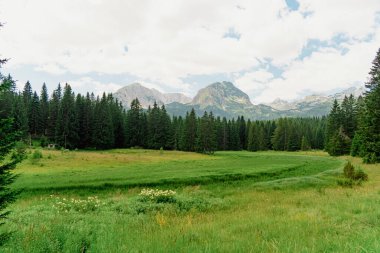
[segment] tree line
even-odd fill
[[[22,91],[18,92],[14,81],[11,76],[6,76],[3,81],[10,84],[10,89],[4,93],[0,105],[7,117],[14,118],[13,129],[22,133],[25,141],[30,142],[34,139],[40,140],[42,147],[50,143],[68,149],[81,149],[88,148],[103,149],[136,147],[156,149],[179,150],[212,153],[217,150],[248,150],[252,151],[267,150],[281,150],[288,151],[314,149],[323,149],[326,118],[284,118],[276,120],[260,121],[253,121],[247,120],[242,116],[235,119],[229,119],[214,116],[212,112],[206,112],[201,116],[196,116],[194,109],[187,113],[185,117],[177,116],[170,117],[166,110],[164,105],[160,106],[156,104],[146,110],[143,109],[137,98],[133,100],[129,110],[125,110],[119,101],[110,94],[95,97],[94,94],[76,95],[68,83],[62,88],[60,84],[49,97],[46,85],[43,85],[40,93],[33,91],[30,82],[26,82]]]
[[[335,100],[328,118],[326,130],[326,139],[325,148],[328,153],[335,156],[342,155],[349,155],[362,157],[364,162],[369,163],[373,163],[380,162],[380,76],[380,49],[379,49],[374,60],[369,74],[369,78],[366,84],[367,89],[363,97],[356,99],[351,95],[350,97],[345,97],[341,103]]]

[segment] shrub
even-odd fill
[[[355,183],[352,179],[339,179],[337,182],[337,183],[339,186],[352,188]]]
[[[30,158],[32,164],[37,164],[42,157],[43,159],[43,156],[40,150],[36,149],[32,154]]]
[[[38,149],[34,151],[31,158],[34,159],[39,159],[43,158],[43,156],[40,150],[38,150]]]
[[[349,161],[345,166],[343,170],[343,173],[345,178],[343,179],[338,180],[338,185],[345,187],[351,187],[354,185],[361,185],[362,182],[368,180],[368,176],[361,168],[355,169],[355,168]]]
[[[343,171],[346,178],[353,179],[355,174],[355,169],[353,165],[349,162],[344,166],[344,167]]]
[[[363,162],[367,164],[373,164],[377,162],[376,154],[374,153],[368,153],[370,154],[366,154],[363,158]]]
[[[368,179],[368,174],[367,174],[360,168],[355,172],[354,179],[355,180],[367,181]]]

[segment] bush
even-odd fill
[[[42,158],[43,158],[43,156],[40,150],[39,151],[38,149],[34,151],[31,158],[37,160],[38,160]]]
[[[352,188],[355,183],[354,180],[350,179],[339,179],[337,182],[337,183],[339,186]]]
[[[374,153],[368,153],[370,154],[366,154],[363,158],[363,162],[367,164],[373,164],[377,162],[376,154]]]
[[[344,166],[344,167],[343,171],[346,178],[353,179],[355,174],[355,169],[353,165],[349,162]]]
[[[354,179],[355,180],[367,181],[368,179],[368,175],[360,168],[355,172]]]
[[[345,166],[343,170],[344,177],[346,178],[337,181],[338,185],[345,187],[353,187],[353,185],[361,185],[362,182],[368,180],[368,176],[361,168],[355,169],[355,168],[349,161]]]

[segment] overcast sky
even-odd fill
[[[17,81],[20,88],[29,79],[34,89],[39,90],[45,81],[50,92],[60,83],[70,83],[76,92],[112,92],[132,82],[138,82],[165,92],[182,92],[193,97],[197,90],[211,83],[225,80],[230,81],[249,95],[253,103],[269,102],[277,98],[291,100],[311,93],[329,93],[353,86],[363,85],[375,54],[380,45],[380,0],[239,0],[231,1],[217,0],[213,1],[199,0],[80,0],[0,0],[0,21],[6,24],[0,32],[0,57],[10,58],[1,73],[10,73]]]

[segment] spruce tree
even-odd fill
[[[184,124],[184,131],[183,138],[184,150],[189,151],[195,151],[196,149],[197,128],[197,121],[195,113],[194,108],[192,108],[191,112],[187,113]]]
[[[41,118],[40,103],[39,98],[36,92],[34,92],[32,98],[30,105],[29,123],[30,133],[35,136],[38,134],[41,134]]]
[[[75,94],[73,93],[70,84],[65,84],[64,91],[61,103],[59,108],[56,128],[56,134],[59,145],[65,148],[73,149],[77,147],[79,139],[78,132],[78,124],[75,106]]]
[[[364,156],[364,161],[369,163],[380,162],[380,49],[379,49],[374,60],[373,61],[371,69],[369,73],[369,80],[366,85],[367,90],[365,94],[365,114],[362,119],[361,126],[361,131],[363,144]]]
[[[114,137],[113,124],[109,105],[105,93],[103,93],[102,97],[99,103],[95,104],[94,115],[94,119],[93,142],[94,146],[98,149],[109,149],[113,147],[114,143]]]
[[[47,135],[50,140],[51,141],[55,144],[59,143],[58,142],[58,138],[57,136],[58,130],[60,127],[60,123],[62,123],[58,121],[58,116],[61,105],[62,92],[60,84],[59,83],[57,89],[53,91],[52,98],[49,102],[49,113],[48,120]]]
[[[15,148],[17,140],[20,138],[20,134],[14,130],[13,119],[10,117],[1,117],[0,120],[0,190],[0,225],[4,224],[4,222],[10,212],[5,210],[9,204],[15,200],[17,193],[8,186],[15,180],[16,176],[12,171],[18,163],[22,160],[23,156],[23,150]],[[0,71],[0,105],[4,97],[11,89],[12,82],[3,81],[4,79]],[[10,234],[6,233],[2,233],[0,236],[0,246],[5,243],[8,238]],[[0,59],[0,68],[8,60],[4,59]],[[2,114],[3,108],[0,108],[0,114]]]
[[[47,135],[48,122],[49,112],[49,101],[47,88],[45,83],[43,83],[43,84],[40,97],[40,125],[41,129],[40,131],[43,135]]]
[[[129,147],[133,147],[137,146],[142,147],[145,145],[146,138],[146,134],[145,129],[147,123],[143,123],[146,121],[146,117],[144,113],[143,112],[141,105],[138,99],[136,98],[131,102],[131,106],[127,113],[126,122],[126,138],[127,146]]]

